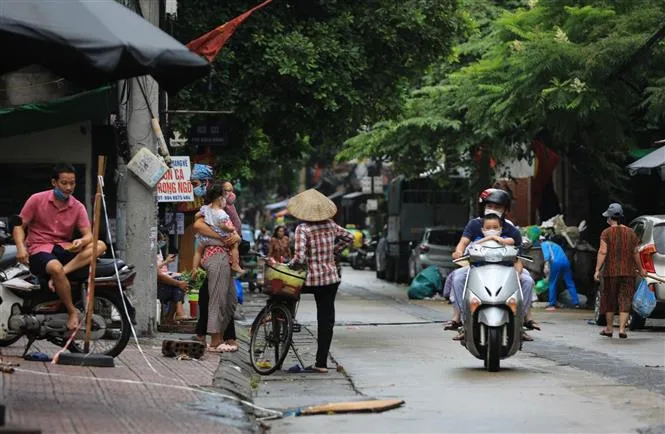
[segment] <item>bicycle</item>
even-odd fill
[[[304,364],[299,356],[293,343],[293,333],[299,331],[299,325],[295,324],[294,319],[299,301],[300,290],[305,279],[305,273],[290,269],[285,264],[265,264],[263,292],[271,295],[265,305],[254,320],[250,329],[250,361],[253,368],[259,375],[269,375],[281,368],[290,348],[304,369]],[[268,359],[274,356],[274,360]]]

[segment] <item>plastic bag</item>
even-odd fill
[[[549,280],[547,279],[542,279],[537,282],[535,286],[535,290],[536,294],[540,294],[545,293],[549,291]]]
[[[409,299],[423,299],[432,297],[434,293],[442,291],[442,280],[440,272],[436,266],[431,266],[426,268],[415,277],[410,286],[407,294]]]
[[[656,306],[656,298],[654,293],[649,288],[645,279],[641,279],[635,292],[633,299],[633,310],[642,317],[646,318],[650,316]]]

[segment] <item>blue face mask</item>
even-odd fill
[[[70,196],[61,191],[58,187],[55,187],[53,191],[55,196],[58,200],[65,201],[67,201],[68,200]]]
[[[206,186],[203,184],[201,184],[193,189],[194,196],[201,197],[205,196],[206,190]]]

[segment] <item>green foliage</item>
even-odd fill
[[[471,36],[455,48],[454,53],[465,53],[437,68],[428,88],[415,90],[406,98],[399,116],[387,119],[349,140],[341,157],[384,155],[412,176],[437,164],[439,155],[457,155],[471,164],[470,156],[479,145],[491,150],[497,160],[519,155],[524,149],[516,143],[528,143],[538,135],[552,148],[569,156],[574,165],[609,191],[620,185],[622,156],[628,147],[658,138],[664,127],[665,89],[665,47],[662,42],[632,61],[631,56],[665,23],[665,2],[654,0],[630,0],[619,1],[591,0],[581,1],[539,0],[510,11],[489,13],[492,2],[470,2],[476,6]],[[406,146],[416,153],[415,143],[423,152],[420,159],[399,150]],[[491,20],[491,25],[478,25]]]
[[[182,275],[183,279],[188,282],[188,288],[190,291],[197,292],[200,290],[203,284],[206,277],[206,272],[200,268],[192,272],[186,270]]]
[[[171,105],[179,109],[230,110],[235,114],[228,120],[232,131],[231,144],[220,159],[224,171],[263,185],[271,185],[308,159],[322,160],[335,155],[342,142],[364,124],[371,124],[380,118],[393,116],[401,108],[401,94],[420,78],[428,67],[450,52],[454,35],[461,31],[463,19],[458,13],[456,0],[378,0],[370,2],[351,0],[277,0],[254,14],[238,28],[213,64],[214,73],[173,97]],[[175,34],[183,43],[191,40],[249,9],[257,2],[246,0],[187,0],[179,3]],[[277,161],[282,166],[275,178],[269,173]],[[184,130],[190,120],[184,117],[176,119]]]

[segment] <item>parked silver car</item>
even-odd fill
[[[412,246],[412,250],[408,262],[410,279],[412,279],[425,268],[432,266],[438,267],[443,279],[453,270],[458,267],[452,261],[452,254],[463,233],[463,228],[455,227],[438,226],[436,227],[426,228],[420,242],[416,245]]]
[[[661,278],[665,279],[665,215],[645,215],[637,218],[630,222],[629,226],[634,230],[640,239],[640,244],[639,249],[642,265],[647,272],[656,275]],[[653,279],[647,278],[647,282],[655,293],[658,303],[650,318],[665,318],[665,284]],[[630,329],[632,330],[644,327],[646,319],[641,317],[633,311],[630,316]],[[600,293],[596,293],[595,310],[596,322],[600,325],[605,325],[605,319],[601,317],[599,310],[600,304]]]

